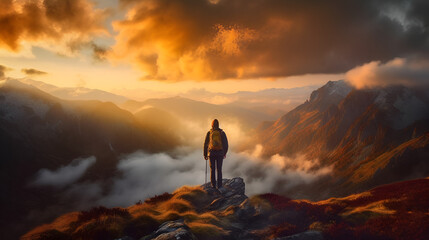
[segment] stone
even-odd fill
[[[174,221],[169,221],[162,224],[161,225],[155,232],[148,236],[142,238],[139,240],[195,240],[197,239],[193,233],[191,232],[189,227],[185,224],[183,219],[178,220]]]
[[[205,207],[205,210],[216,211],[223,211],[229,208],[234,210],[232,211],[234,219],[239,219],[246,220],[254,214],[255,210],[249,202],[248,198],[245,194],[245,184],[242,178],[238,177],[230,179],[223,179],[223,186],[219,189],[213,188],[209,182],[200,186],[207,192],[207,194],[211,203]],[[140,239],[141,240],[174,240],[172,239],[191,240],[196,239],[195,235],[191,232],[189,227],[185,224],[183,220],[178,220],[174,221],[169,221],[164,223],[154,232],[150,235]],[[228,231],[233,232],[237,232],[237,234],[243,231],[243,224],[239,223],[231,222]]]
[[[247,196],[243,195],[235,195],[231,197],[221,197],[216,199],[210,204],[209,209],[212,210],[216,210],[221,211],[231,206],[238,206],[244,201],[247,199]]]
[[[211,186],[211,183],[207,183],[200,186],[210,195],[217,196],[219,196],[230,197],[234,195],[245,195],[245,184],[243,179],[239,177],[234,177],[236,178],[228,179],[223,179],[222,182],[223,186],[219,190]]]

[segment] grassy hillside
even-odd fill
[[[166,223],[183,224],[191,236],[197,239],[271,239],[288,236],[313,236],[313,239],[424,239],[429,233],[429,178],[407,181],[381,186],[371,190],[341,198],[333,198],[317,202],[305,200],[293,200],[286,197],[270,193],[258,195],[248,198],[244,193],[244,183],[240,177],[224,181],[226,190],[221,193],[215,191],[206,185],[180,188],[172,193],[167,193],[147,199],[127,208],[114,208],[110,209],[102,207],[93,208],[87,211],[69,213],[58,218],[52,223],[40,226],[25,234],[21,239],[113,239],[126,236],[132,239],[154,239],[161,224]],[[165,239],[171,239],[163,235]]]

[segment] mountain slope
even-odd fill
[[[132,112],[136,112],[143,108],[152,107],[168,112],[175,116],[188,121],[192,121],[205,124],[214,118],[222,119],[223,122],[234,122],[239,124],[248,128],[253,128],[259,124],[259,122],[266,120],[270,120],[270,117],[265,114],[264,113],[235,106],[221,105],[217,105],[193,100],[181,97],[171,97],[173,98],[153,99],[149,99],[143,102],[129,101],[120,106]]]
[[[252,110],[265,113],[267,115],[273,118],[277,118],[299,105],[308,98],[309,94],[319,86],[304,86],[306,87],[289,88],[291,89],[277,88],[265,89],[253,92],[251,91],[240,91],[233,93],[216,93],[207,91],[203,89],[193,89],[183,94],[183,97],[200,101],[228,106],[233,106]]]
[[[248,198],[245,194],[245,187],[242,178],[223,179],[225,189],[221,192],[215,191],[207,185],[189,187],[185,186],[171,193],[165,193],[146,200],[128,208],[117,208],[109,209],[102,207],[94,208],[88,211],[69,213],[58,218],[52,223],[40,226],[25,234],[21,239],[76,239],[117,239],[122,237],[128,239],[177,239],[178,235],[185,239],[273,239],[286,237],[281,239],[424,239],[429,233],[429,217],[427,213],[429,206],[429,179],[420,179],[377,187],[369,191],[341,198],[333,198],[317,202],[305,200],[292,200],[286,197],[270,193],[258,195]]]
[[[96,100],[106,102],[112,102],[116,104],[121,104],[127,101],[128,98],[119,95],[104,91],[96,89],[92,89],[83,87],[59,87],[39,81],[34,80],[26,78],[22,79],[19,79],[19,81],[25,84],[33,86],[56,97],[63,99],[70,100]]]
[[[75,207],[73,201],[63,203],[64,193],[74,185],[70,184],[64,189],[56,187],[54,182],[47,186],[35,186],[36,179],[41,173],[42,168],[45,172],[54,172],[67,166],[71,168],[77,165],[76,159],[94,157],[96,161],[76,180],[81,182],[90,181],[105,181],[116,174],[116,167],[121,155],[139,150],[143,150],[147,152],[162,152],[170,150],[179,144],[179,139],[170,133],[148,128],[131,114],[111,103],[95,101],[64,101],[52,96],[37,89],[19,82],[3,81],[0,87],[0,187],[2,192],[0,200],[3,217],[1,221],[1,238],[7,239],[14,238],[3,234],[17,234],[45,219],[49,219],[56,213],[69,211]],[[74,199],[69,195],[69,200]]]
[[[352,89],[345,81],[329,82],[329,83],[311,94],[310,100],[299,106],[285,115],[270,126],[261,129],[258,136],[264,149],[263,155],[267,157],[278,154],[294,158],[298,154],[303,154],[309,159],[319,159],[320,167],[329,166],[333,167],[332,177],[315,184],[325,190],[325,197],[332,194],[343,195],[395,181],[429,176],[429,165],[425,160],[429,154],[427,138],[429,130],[429,96],[428,91],[421,89],[415,89],[398,86],[374,89]],[[317,189],[307,186],[306,194],[310,197],[316,197],[314,193]],[[401,174],[397,173],[400,169],[394,166],[401,166]],[[420,170],[414,171],[418,165]],[[358,178],[357,175],[366,175]]]

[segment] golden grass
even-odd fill
[[[213,214],[209,212],[204,213],[200,214],[193,212],[189,211],[191,212],[186,212],[181,215],[185,220],[185,222],[192,222],[196,221],[210,223],[215,224],[219,223],[219,218],[217,217]]]
[[[50,230],[55,229],[61,232],[67,231],[70,227],[70,224],[78,220],[79,212],[73,212],[66,214],[55,219],[52,223],[39,226],[35,228],[21,237],[20,239],[22,240],[33,239],[40,234],[46,231]]]
[[[92,239],[102,234],[106,234],[109,237],[115,238],[123,236],[123,230],[127,223],[124,218],[117,216],[101,216],[101,217],[89,221],[77,227],[72,234],[75,238]]]
[[[265,212],[271,211],[273,209],[269,201],[266,200],[258,196],[254,196],[250,198],[249,197],[250,204],[255,207],[255,209]]]
[[[193,234],[199,239],[205,239],[209,240],[214,239],[223,239],[229,232],[215,225],[203,222],[192,222],[187,224],[190,228]]]
[[[190,194],[194,194],[199,192],[202,193],[206,193],[201,186],[189,186],[185,185],[175,190],[172,194],[178,197],[182,195]]]
[[[132,218],[126,218],[114,215],[99,215],[84,222],[78,222],[80,213],[78,212],[67,214],[56,219],[53,223],[44,225],[36,228],[24,236],[23,239],[35,239],[43,233],[53,230],[57,230],[63,232],[68,231],[67,234],[73,238],[82,239],[101,239],[104,237],[114,238],[122,236],[125,233],[129,233],[138,238],[150,233],[158,228],[161,223],[179,219],[184,219],[186,224],[190,227],[192,232],[201,239],[221,239],[229,233],[220,226],[224,225],[227,226],[227,223],[223,223],[211,212],[200,214],[196,213],[195,203],[201,203],[209,199],[205,192],[201,187],[194,187],[184,186],[175,191],[170,199],[130,206],[127,210]],[[270,205],[260,199],[261,204],[266,207]]]
[[[164,202],[157,207],[157,211],[162,211],[160,212],[169,211],[185,212],[193,209],[192,205],[189,202],[182,199],[173,198],[171,200]]]
[[[365,163],[360,166],[352,175],[351,180],[353,183],[357,183],[368,180],[374,175],[377,170],[385,168],[393,157],[404,151],[409,147],[418,144],[420,139],[416,138],[402,144],[395,148],[382,154],[375,159]]]
[[[226,217],[234,215],[235,211],[236,213],[237,207],[235,206],[229,206],[229,207],[222,211],[223,212],[218,213],[219,216]]]
[[[151,214],[152,215],[157,215],[161,214],[159,212],[155,210],[155,207],[145,204],[141,204],[143,205],[135,205],[128,208],[129,213],[135,218],[140,216],[143,215]]]
[[[206,192],[202,187],[198,186],[191,187],[189,186],[185,186],[178,189],[174,192],[172,193],[174,194],[173,198],[176,199],[182,199],[190,202],[192,205],[197,207],[201,205],[206,205],[210,199]]]
[[[319,221],[316,221],[312,223],[311,223],[308,228],[310,230],[324,231],[325,230],[330,226],[328,225],[330,224]]]
[[[353,201],[357,200],[361,198],[365,198],[373,196],[372,195],[372,193],[368,191],[366,192],[355,194],[350,195],[346,197],[340,198],[331,198],[324,200],[316,202],[311,203],[313,204],[320,205],[339,204],[345,205],[344,201]]]
[[[370,212],[380,214],[386,215],[387,214],[393,214],[397,211],[389,209],[384,204],[390,201],[386,200],[380,200],[382,201],[373,202],[367,205],[353,208],[346,208],[344,212],[339,215],[344,216],[348,216],[353,214],[357,214],[366,212]]]

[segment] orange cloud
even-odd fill
[[[36,0],[32,1],[28,0],[1,0],[0,5],[0,48],[5,48],[11,51],[18,52],[24,42],[34,42],[47,40],[51,40],[57,42],[73,40],[86,41],[90,35],[104,32],[102,22],[105,16],[103,11],[94,9],[92,3],[87,0]]]
[[[125,20],[114,22],[114,28],[118,33],[110,58],[119,61],[130,62],[142,71],[144,79],[151,79],[176,81],[181,80],[216,80],[232,78],[248,79],[253,78],[272,78],[313,73],[341,73],[361,64],[375,60],[384,60],[416,54],[421,54],[429,48],[429,42],[425,41],[429,36],[429,32],[423,29],[429,22],[423,10],[429,8],[420,1],[410,1],[407,8],[400,8],[404,2],[344,1],[336,0],[332,1],[242,0],[146,0],[142,1],[130,0],[122,0],[123,6],[129,9]],[[403,12],[408,25],[404,26],[404,22],[385,10],[397,8]]]
[[[390,85],[403,85],[411,87],[429,87],[429,61],[420,59],[412,59],[397,58],[382,64],[380,61],[374,61],[355,68],[346,73],[346,79],[354,86],[359,89],[364,88],[384,87]]]

